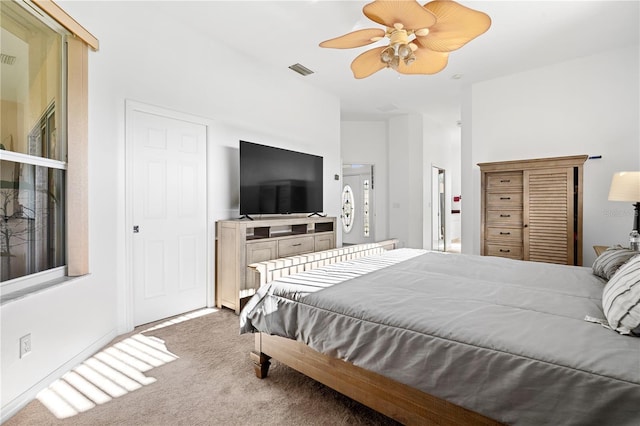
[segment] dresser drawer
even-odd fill
[[[502,225],[512,226],[517,227],[521,227],[523,222],[523,214],[522,210],[512,210],[503,209],[499,210],[487,210],[485,221],[487,226]]]
[[[486,243],[486,247],[485,254],[491,256],[503,257],[522,260],[523,258],[523,250],[521,245],[496,244],[490,243]]]
[[[249,265],[253,263],[274,259],[278,256],[276,251],[277,247],[275,241],[268,241],[264,242],[260,241],[253,242],[247,242],[246,249],[246,264]]]
[[[315,243],[314,247],[314,251],[322,251],[331,249],[335,248],[335,241],[333,233],[322,235],[317,235],[314,237]]]
[[[493,227],[487,227],[485,237],[485,239],[494,242],[498,243],[512,241],[522,241],[523,233],[522,228]]]
[[[510,173],[486,173],[486,185],[487,191],[499,191],[503,189],[523,189],[523,176],[521,172],[512,172]]]
[[[511,193],[505,192],[499,192],[495,193],[486,193],[486,202],[489,209],[493,207],[518,208],[523,206],[523,196],[522,192],[515,192]]]
[[[275,241],[261,241],[255,242],[253,241],[246,244],[246,265],[258,262],[275,259],[277,256],[277,245]],[[257,289],[259,286],[254,270],[247,268],[245,272],[245,284],[243,288],[237,289],[242,292],[248,289]]]
[[[307,236],[305,237],[299,237],[288,239],[278,241],[278,257],[286,257],[295,255],[300,254],[312,252],[314,251],[314,236]]]

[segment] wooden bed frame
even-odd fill
[[[351,363],[317,352],[301,342],[286,338],[256,332],[254,350],[251,354],[256,376],[260,378],[266,378],[272,358],[341,393],[373,409],[404,424],[414,425],[500,425],[497,421],[383,376],[356,366]],[[260,283],[264,284],[278,277],[340,261],[345,254],[344,249],[332,249],[320,254],[316,253],[309,255],[306,261],[298,256],[250,265],[260,276]],[[397,248],[397,240],[390,240],[381,243],[347,247],[351,249],[351,259]]]
[[[500,423],[492,419],[388,378],[356,366],[348,362],[325,355],[314,350],[302,343],[294,340],[258,332],[255,336],[255,349],[251,354],[256,376],[263,379],[267,376],[271,358],[276,360],[337,391],[405,425],[499,425]]]

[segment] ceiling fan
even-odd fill
[[[389,45],[378,47],[368,50],[356,57],[351,66],[355,78],[359,79],[367,77],[384,68],[391,68],[402,74],[436,74],[447,66],[449,52],[456,50],[488,30],[492,20],[485,13],[468,8],[451,0],[434,0],[422,6],[414,0],[376,0],[363,6],[363,14],[373,21],[386,27],[386,29],[375,28],[358,30],[320,43],[320,47],[344,49],[365,46],[385,38],[389,38]]]

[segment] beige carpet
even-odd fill
[[[255,377],[249,355],[253,345],[253,335],[238,335],[238,317],[231,311],[225,309],[200,317],[146,332],[149,326],[141,327],[134,332],[164,340],[167,350],[179,358],[143,373],[148,377],[154,377],[156,381],[74,416],[59,420],[40,401],[35,400],[6,422],[5,426],[26,425],[248,425],[252,424],[269,425],[398,425],[394,421],[330,389],[277,362],[273,362],[267,379],[261,380]],[[121,336],[113,342],[121,342],[126,336]]]

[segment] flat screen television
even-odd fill
[[[318,213],[323,211],[323,157],[244,141],[240,141],[240,215],[245,216],[264,214]]]

